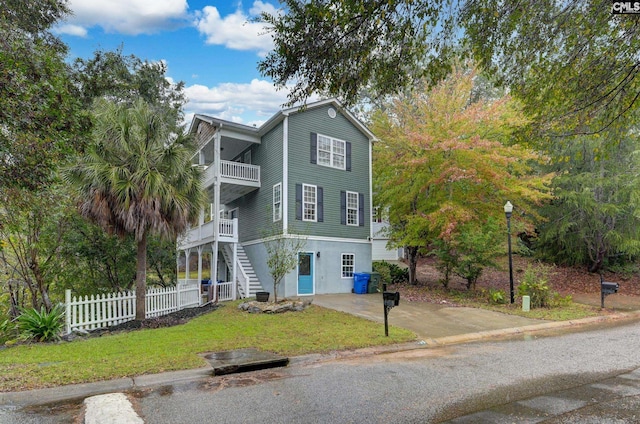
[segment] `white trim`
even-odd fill
[[[318,214],[318,193],[317,186],[310,184],[302,183],[302,191],[301,195],[302,209],[302,221],[307,222],[317,222]],[[312,186],[314,195],[314,200],[313,219],[307,219],[305,215],[305,204],[311,204],[311,202],[305,202],[305,188],[311,188]]]
[[[345,198],[345,208],[346,206],[345,215],[345,224],[348,226],[359,226],[359,207],[360,209],[359,201],[359,193],[351,191],[346,191]],[[355,195],[356,200],[355,215],[355,223],[349,223],[349,195]],[[361,206],[364,207],[364,205]],[[350,209],[353,210],[353,208]]]
[[[369,206],[370,216],[373,209],[373,199],[372,176],[372,144],[371,140],[368,144],[368,152],[369,156],[368,160],[369,170]],[[373,230],[373,226],[371,222],[371,216],[368,220],[370,231],[369,240],[371,240],[374,235]],[[364,219],[367,219],[367,214],[364,214]],[[367,220],[364,224],[366,225]]]
[[[282,214],[283,216],[282,209],[282,182],[277,182],[279,183],[274,184],[272,188],[272,218],[273,222],[277,222],[282,220]],[[279,207],[277,211],[276,207],[276,187],[278,187],[279,195],[279,202],[278,200]],[[276,217],[276,211],[279,214]]]
[[[337,238],[322,236],[310,236],[295,234],[286,234],[281,237],[294,238],[303,238],[310,241],[322,241],[343,243],[366,244],[371,244],[371,240],[361,239]],[[264,243],[270,239],[268,238],[262,238],[253,240],[240,243],[244,246],[247,246]]]
[[[321,166],[342,170],[346,170],[347,154],[347,141],[329,136],[321,133],[317,133],[316,152],[316,163]],[[320,162],[320,136],[328,140],[330,145],[329,154],[329,162],[328,164]],[[342,166],[336,166],[334,163],[335,157],[334,146],[334,142],[342,143],[343,153],[342,152],[343,159]],[[321,151],[326,152],[326,149]]]
[[[284,236],[288,233],[288,175],[289,171],[288,164],[288,116],[285,116],[283,123],[283,152],[282,159],[283,157],[282,176],[282,232]]]
[[[340,254],[340,275],[341,279],[352,279],[354,278],[353,274],[355,274],[356,262],[356,254],[354,253],[344,252]],[[353,259],[353,263],[352,265],[353,269],[352,272],[352,276],[348,277],[345,277],[343,273],[344,261],[344,256],[347,255],[352,255]]]

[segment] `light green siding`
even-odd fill
[[[289,119],[288,158],[289,175],[288,194],[288,210],[289,232],[294,233],[300,232],[312,236],[365,239],[370,235],[369,182],[369,139],[338,110],[335,118],[329,117],[328,110],[333,105],[327,105],[292,114]],[[352,166],[351,171],[342,170],[311,163],[310,144],[311,132],[350,142],[352,147]],[[323,187],[324,222],[309,222],[296,220],[295,186],[298,182]],[[353,226],[341,225],[340,191],[351,191],[364,194],[364,226]]]
[[[252,163],[261,167],[261,188],[241,198],[227,206],[231,209],[238,206],[239,237],[241,242],[258,239],[264,237],[265,233],[271,229],[273,224],[272,215],[272,188],[274,184],[282,181],[282,171],[283,137],[282,122],[262,137],[261,144],[252,146]]]

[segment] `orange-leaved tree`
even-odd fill
[[[500,229],[495,220],[504,219],[503,205],[509,201],[516,206],[514,218],[523,223],[528,219],[522,213],[532,217],[536,214],[534,206],[545,198],[548,176],[535,174],[534,162],[542,158],[527,146],[515,143],[514,133],[528,124],[518,103],[508,95],[498,95],[479,84],[483,79],[475,68],[458,67],[448,78],[430,90],[418,90],[392,101],[383,110],[373,113],[371,129],[381,140],[374,145],[374,184],[377,205],[388,210],[390,240],[392,245],[408,247],[410,263],[410,282],[415,280],[416,255],[421,251],[440,255],[441,264],[449,266],[448,270],[461,275],[474,285],[483,266],[491,263],[506,237],[495,238]],[[470,271],[469,263],[477,265]],[[485,237],[470,237],[475,233]]]

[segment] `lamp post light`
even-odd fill
[[[508,201],[504,206],[504,210],[507,221],[508,237],[508,248],[509,266],[510,288],[510,303],[513,304],[515,300],[514,297],[514,291],[513,268],[512,257],[511,234],[511,229],[510,220],[512,213],[513,209],[513,205]]]

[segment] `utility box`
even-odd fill
[[[370,277],[368,287],[368,293],[377,293],[381,290],[380,289],[381,274],[376,272],[373,272],[369,273]]]

